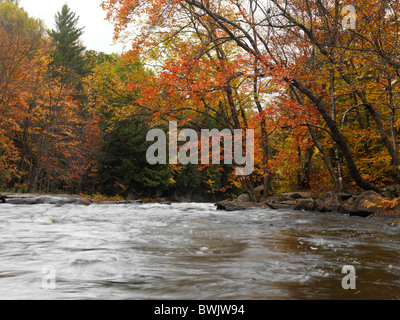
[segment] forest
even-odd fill
[[[400,3],[395,0],[290,0],[152,0],[98,0],[115,28],[115,38],[130,42],[131,49],[123,54],[107,54],[86,49],[80,39],[85,30],[79,27],[79,13],[64,5],[55,17],[55,30],[49,30],[42,21],[33,18],[15,1],[0,1],[0,191],[99,195],[124,198],[189,198],[193,200],[210,200],[234,198],[245,192],[256,202],[256,190],[263,190],[263,199],[274,194],[305,190],[320,194],[326,191],[373,190],[380,193],[386,190],[396,190],[400,182],[399,136],[400,70],[399,44],[400,40]],[[203,129],[255,130],[254,172],[247,176],[236,175],[236,164],[148,164],[146,152],[151,144],[145,136],[152,129],[157,128],[168,132],[169,121],[177,121],[179,128],[190,128],[200,133]]]

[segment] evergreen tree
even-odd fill
[[[55,17],[55,22],[56,30],[49,31],[49,34],[55,47],[55,50],[53,54],[53,66],[55,67],[56,73],[61,72],[62,82],[69,83],[81,84],[81,78],[89,73],[89,71],[84,54],[86,48],[80,43],[80,38],[83,34],[83,28],[78,28],[79,17],[65,4]]]
[[[102,145],[102,151],[100,157],[100,168],[98,177],[101,184],[102,192],[108,195],[114,195],[118,194],[126,197],[130,194],[142,196],[153,196],[158,192],[166,191],[172,183],[173,174],[169,166],[163,165],[149,165],[146,158],[146,152],[151,143],[146,141],[147,132],[151,129],[144,122],[136,118],[129,118],[115,123],[115,128],[110,132],[104,134]]]

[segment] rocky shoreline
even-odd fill
[[[102,201],[89,199],[85,197],[76,195],[62,194],[43,194],[21,193],[0,193],[0,204],[27,205],[45,204],[62,205],[68,204],[83,205],[87,206],[96,203],[119,204],[140,204],[145,203],[145,201],[139,200],[112,201]],[[170,204],[170,202],[161,202],[159,203]]]
[[[58,205],[69,204],[90,205],[92,202],[88,199],[80,196],[63,194],[46,194],[48,195],[37,194],[23,193],[25,194],[17,193],[2,193],[0,196],[0,203],[8,204],[23,205],[48,204],[53,204]]]
[[[286,209],[309,212],[329,212],[345,214],[362,217],[366,218],[382,212],[377,203],[383,196],[373,191],[345,193],[337,193],[330,191],[319,196],[315,196],[306,192],[299,192],[287,193],[270,197],[265,200],[258,203],[250,202],[247,194],[243,195],[233,201],[227,200],[221,201],[216,204],[218,210],[231,211],[237,211],[257,208]],[[395,209],[391,212],[400,214],[400,207]]]
[[[268,208],[276,210],[283,209],[288,209],[306,212],[330,212],[362,217],[366,218],[378,214],[385,214],[379,207],[377,203],[379,198],[383,198],[383,196],[373,191],[345,193],[337,193],[330,191],[318,196],[313,195],[307,192],[298,192],[286,193],[270,197],[265,200],[256,203],[251,201],[247,194],[241,195],[235,200],[224,200],[215,203],[217,210],[233,212],[258,208]],[[82,196],[63,194],[32,194],[2,193],[0,196],[0,203],[19,205],[49,204],[60,205],[68,204],[87,205],[94,203],[121,204],[131,204],[156,203],[169,205],[177,201],[171,201],[164,198],[154,199],[150,202],[139,200],[115,201],[95,201]],[[387,215],[391,215],[398,219],[400,218],[400,205],[392,210]],[[182,198],[180,202],[185,202]]]

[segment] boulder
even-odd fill
[[[281,201],[281,202],[273,204],[267,205],[270,207],[274,209],[292,209],[294,210],[297,204],[296,201]]]
[[[398,197],[400,194],[400,185],[393,185],[395,186],[390,186],[385,188],[385,191],[392,195],[395,195],[393,196]]]
[[[350,214],[350,210],[354,202],[357,197],[358,196],[353,196],[346,200],[344,200],[344,205],[340,208],[339,212],[345,214]]]
[[[300,199],[304,199],[313,197],[312,196],[310,193],[306,192],[292,192],[290,193],[284,193],[280,195],[278,195],[279,200],[282,201],[294,201]]]
[[[339,193],[338,195],[343,201],[347,201],[352,198],[353,198],[354,195],[350,193]]]
[[[302,211],[313,211],[315,207],[315,200],[311,198],[306,198],[308,199],[300,199],[296,200],[296,204],[294,208],[295,210]]]
[[[244,194],[240,195],[236,200],[235,198],[235,202],[243,203],[244,202],[251,202],[250,200],[250,196],[247,194]]]
[[[350,208],[349,209],[349,214],[355,216],[367,217],[378,212],[379,211],[379,207],[377,206],[377,202],[379,198],[383,198],[381,195],[374,191],[368,191],[363,193],[356,198],[354,200]]]
[[[339,212],[342,207],[344,203],[342,199],[335,192],[329,191],[324,194],[315,201],[315,206],[314,210],[316,211],[323,212]]]
[[[248,202],[241,202],[225,200],[216,203],[217,209],[217,210],[224,211],[240,211],[252,209],[266,207],[263,205],[258,203]]]
[[[265,201],[262,201],[262,205],[263,204],[273,209],[277,209],[276,205],[281,203],[280,199],[276,196],[270,196],[272,197],[268,197]]]
[[[281,202],[279,197],[277,196],[272,196],[268,197],[265,201],[262,202],[265,204],[270,205],[277,204]]]

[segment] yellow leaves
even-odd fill
[[[18,176],[18,168],[17,164],[19,159],[19,153],[13,142],[10,138],[6,131],[0,128],[0,187],[9,182],[14,178]]]
[[[366,200],[365,199],[364,204],[367,208],[376,207],[376,206],[379,208],[383,211],[388,211],[392,210],[396,208],[400,205],[400,198],[391,199],[379,197],[371,197],[376,201],[372,201]]]
[[[240,180],[236,177],[231,180],[230,181],[232,187],[238,188],[238,189],[242,187]]]
[[[208,185],[211,189],[215,186],[215,181],[210,179],[206,180],[204,180],[204,183]]]

